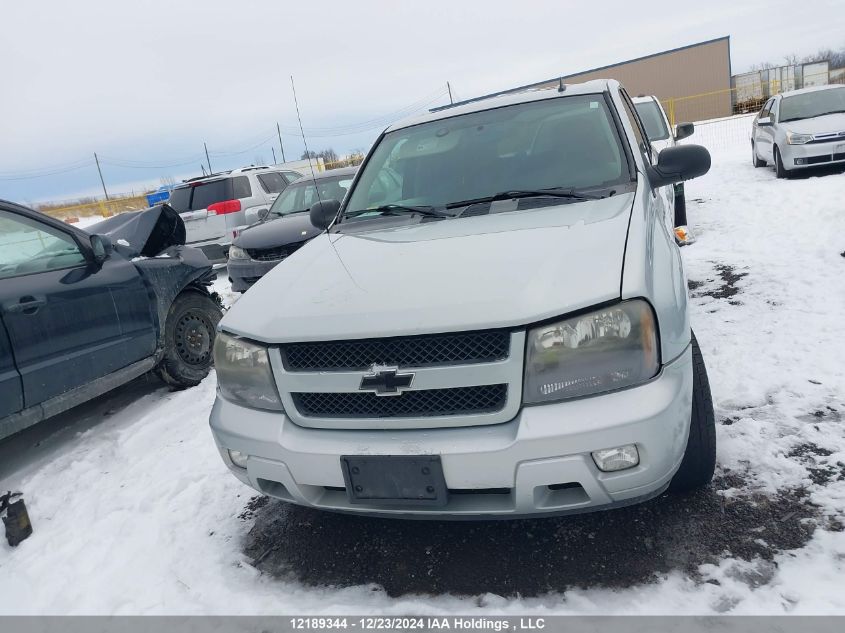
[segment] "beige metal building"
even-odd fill
[[[718,38],[562,77],[565,83],[577,83],[593,79],[608,78],[619,80],[633,97],[639,94],[657,95],[674,121],[695,121],[732,115],[730,41],[729,36]],[[555,77],[548,80],[522,86],[486,96],[479,99],[530,89],[536,89],[556,86],[561,78]]]

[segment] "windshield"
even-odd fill
[[[821,90],[785,97],[781,100],[780,109],[780,122],[816,117],[829,113],[845,111],[845,88]]]
[[[455,202],[476,199],[504,191],[558,188],[600,188],[631,181],[623,150],[603,95],[587,95],[547,99],[447,118],[387,133],[371,154],[345,209],[346,213],[360,213],[368,209],[389,205],[411,205],[441,207]]]
[[[278,196],[270,208],[270,213],[279,216],[294,213],[308,211],[312,205],[318,201],[314,184],[314,180],[308,180],[290,185]],[[315,181],[319,187],[319,199],[324,200],[334,199],[340,201],[344,198],[353,178],[351,174],[340,176],[319,178]]]
[[[670,136],[663,114],[658,105],[654,100],[643,101],[635,104],[636,109],[646,129],[647,134],[650,141],[667,140]]]

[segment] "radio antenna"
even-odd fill
[[[312,181],[315,187],[315,192],[319,203],[322,203],[317,183],[313,165],[311,161],[311,154],[307,144],[307,141],[305,136],[298,103],[293,76],[291,75],[290,77],[297,115],[300,128],[312,177]]]

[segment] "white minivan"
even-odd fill
[[[288,184],[301,177],[300,173],[290,170],[267,167],[247,167],[188,180],[172,190],[168,204],[179,213],[186,226],[186,244],[202,249],[212,262],[225,261],[228,249],[237,229],[257,221],[261,210],[267,209]]]

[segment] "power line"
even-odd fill
[[[11,176],[7,175],[0,175],[0,180],[6,181],[10,181],[34,179],[57,175],[67,173],[92,166],[95,162],[89,158],[87,162],[63,169],[49,171],[45,171],[40,173],[30,173],[22,175]]]
[[[140,160],[136,159],[99,155],[96,163],[131,169],[166,169],[194,165],[210,155],[217,157],[236,156],[250,152],[272,141],[278,136],[284,160],[284,149],[281,143],[281,136],[283,132],[287,135],[304,139],[306,135],[317,138],[330,138],[347,136],[385,127],[391,123],[425,109],[430,105],[448,94],[448,88],[441,88],[410,104],[386,114],[366,120],[345,125],[309,128],[277,125],[268,137],[266,129],[260,133],[262,140],[243,149],[208,151],[206,155],[199,153],[179,158]],[[90,167],[96,164],[91,158],[81,158],[77,160],[45,167],[4,171],[0,169],[0,180],[7,181],[35,179],[64,174]],[[260,136],[255,135],[248,143]]]

